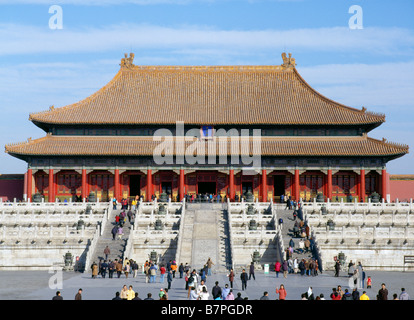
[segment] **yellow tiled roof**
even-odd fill
[[[153,156],[154,150],[161,142],[153,140],[153,137],[125,136],[57,136],[49,134],[42,138],[21,143],[5,145],[6,152],[16,156],[133,156]],[[408,153],[408,146],[374,139],[364,135],[355,137],[261,137],[260,147],[262,156],[394,156],[401,156]],[[232,155],[231,142],[229,137],[223,144],[224,148],[220,149],[220,139],[215,140],[218,155],[223,154]],[[192,144],[200,150],[200,146],[204,143],[205,152],[208,153],[208,140],[191,140],[185,142],[183,150],[188,152],[188,146]],[[254,142],[250,136],[246,144],[239,144],[241,150],[239,154],[252,154]],[[177,155],[174,144],[172,154]],[[224,150],[220,154],[219,150]]]
[[[310,87],[299,74],[295,67],[274,66],[131,66],[122,66],[113,79],[105,86],[87,98],[76,103],[42,112],[30,114],[30,120],[36,123],[55,124],[174,124],[178,121],[182,121],[186,124],[204,125],[287,124],[357,124],[379,124],[385,121],[384,115],[367,112],[365,108],[361,110],[342,105],[323,96]]]

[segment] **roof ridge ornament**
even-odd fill
[[[129,58],[126,52],[123,59],[122,57],[121,61],[120,66],[130,68],[136,66],[133,63],[134,57],[134,53],[130,53],[130,54]]]
[[[294,68],[296,65],[295,58],[292,58],[292,54],[290,53],[288,54],[288,58],[285,52],[283,52],[281,56],[282,56],[283,62],[282,66],[288,68]]]

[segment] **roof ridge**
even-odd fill
[[[360,110],[356,108],[352,107],[346,105],[333,100],[320,93],[320,92],[315,89],[303,78],[295,67],[294,69],[294,73],[305,86],[321,98],[328,102],[329,102],[336,106],[346,108],[351,111],[361,114],[361,113],[365,114],[369,114],[375,117],[383,118],[383,121],[385,121],[385,114],[373,112],[371,111],[366,111],[366,108],[364,107]]]
[[[122,67],[109,82],[95,92],[90,95],[89,96],[74,103],[60,107],[56,108],[55,108],[53,104],[49,109],[50,110],[46,110],[34,113],[30,113],[29,116],[29,120],[31,121],[35,120],[36,116],[51,112],[62,112],[68,109],[71,109],[77,107],[80,103],[89,101],[106,90],[121,76]]]
[[[409,150],[409,145],[395,142],[389,141],[385,138],[382,138],[382,140],[370,137],[367,137],[367,139],[379,144],[386,145],[398,148],[407,152],[408,154]]]

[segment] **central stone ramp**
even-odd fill
[[[225,219],[222,204],[213,203],[193,204],[187,204],[186,215],[184,221],[182,244],[181,252],[180,256],[181,262],[190,264],[192,269],[198,270],[202,268],[210,257],[214,264],[212,268],[213,271],[226,271],[227,262],[226,245],[228,239],[227,228],[225,227],[227,220]]]

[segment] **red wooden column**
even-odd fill
[[[385,168],[383,169],[382,170],[382,184],[381,182],[382,188],[382,198],[383,198],[385,202],[387,198],[387,191],[388,193],[387,186],[387,173]]]
[[[32,197],[32,184],[33,178],[32,169],[29,168],[27,172],[27,201],[30,201],[31,203]]]
[[[365,202],[365,171],[366,170],[362,169],[360,171],[360,192],[359,196],[360,200],[358,201],[362,202]]]
[[[114,197],[118,202],[120,199],[120,180],[119,169],[115,169],[114,172]]]
[[[184,169],[180,169],[179,186],[179,201],[182,201],[184,197],[185,180]]]
[[[267,202],[267,174],[265,169],[262,169],[262,202]]]
[[[147,191],[146,189],[147,195],[147,201],[151,201],[152,191],[153,193],[152,186],[152,171],[153,170],[149,169],[147,171]]]
[[[332,200],[332,170],[330,169],[328,169],[327,174],[327,198],[330,200]]]
[[[49,175],[48,179],[49,183],[49,202],[55,202],[55,194],[54,171],[53,169],[49,169]]]
[[[86,169],[82,169],[82,185],[81,196],[83,202],[83,199],[87,198],[87,176]]]
[[[230,169],[229,172],[229,184],[230,200],[233,201],[234,201],[235,194],[234,179],[234,169]]]
[[[298,201],[299,201],[300,197],[300,192],[299,175],[299,170],[297,169],[295,169],[294,184],[294,190],[295,200]]]

